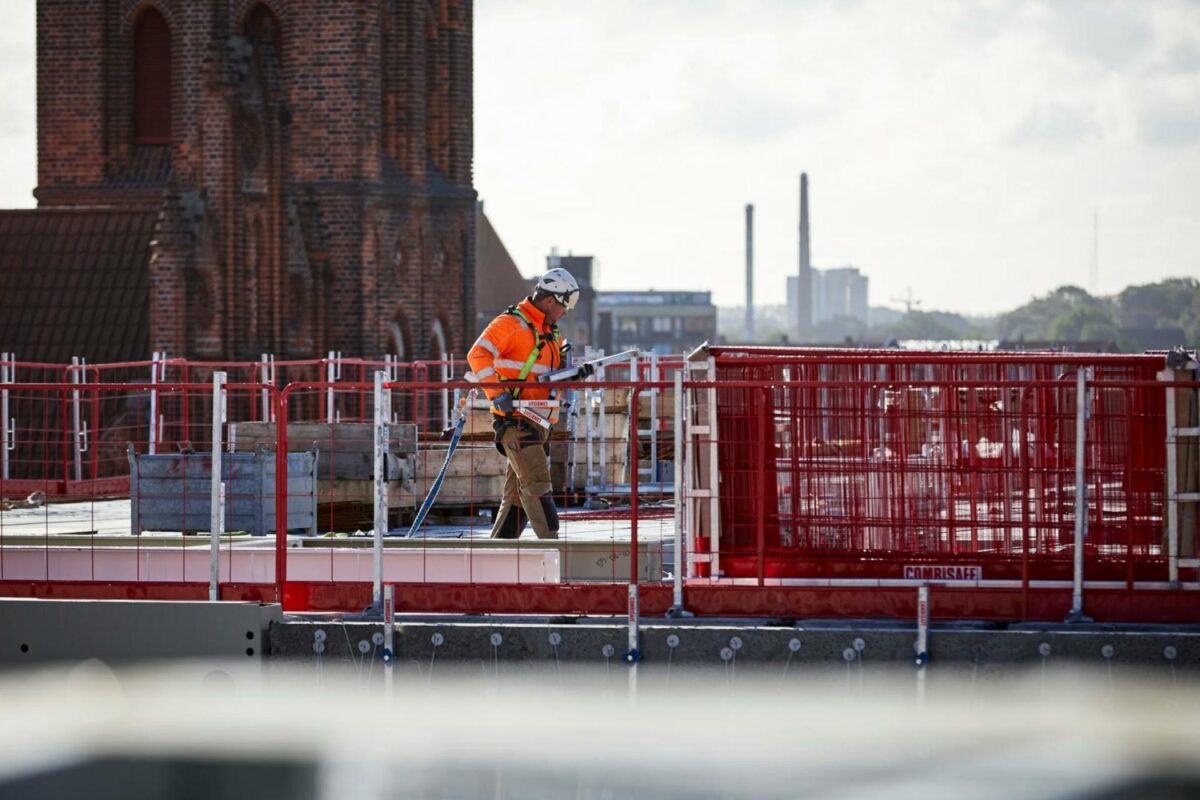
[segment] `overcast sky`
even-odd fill
[[[782,303],[786,275],[797,269],[798,173],[809,172],[813,263],[819,267],[855,264],[871,277],[871,303],[885,304],[911,290],[927,307],[980,312],[1001,311],[1066,282],[1089,287],[1093,209],[1099,209],[1100,291],[1171,276],[1200,276],[1200,2],[920,2],[823,0],[476,0],[476,185],[489,214],[523,271],[536,271],[551,246],[599,258],[602,288],[712,288],[720,305],[744,302],[744,204],[756,206],[756,299]]]
[[[476,186],[490,216],[523,271],[538,272],[550,247],[597,256],[602,289],[712,289],[723,306],[744,302],[744,204],[756,205],[756,299],[782,303],[786,276],[797,268],[798,173],[809,172],[814,266],[856,265],[871,277],[871,303],[889,304],[910,290],[926,307],[978,312],[1001,311],[1066,282],[1089,287],[1093,209],[1099,209],[1100,291],[1171,276],[1200,276],[1200,4],[1189,0],[971,3],[839,0],[475,0]],[[0,207],[30,206],[36,178],[34,0],[0,0]]]

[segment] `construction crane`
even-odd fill
[[[911,286],[907,288],[906,297],[900,298],[892,298],[891,303],[899,303],[905,305],[905,313],[911,313],[915,308],[919,308],[921,304],[920,300],[914,298]]]

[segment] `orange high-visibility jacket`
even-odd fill
[[[557,326],[548,325],[542,313],[528,296],[515,307],[499,315],[490,323],[471,348],[467,357],[472,371],[481,384],[489,399],[493,399],[503,391],[499,381],[515,381],[537,343],[537,337],[543,337],[545,342],[527,378],[530,382],[539,376],[562,366],[562,341]],[[528,386],[521,389],[520,399],[543,400],[549,397],[550,387],[543,388]],[[493,408],[493,413],[502,413]]]

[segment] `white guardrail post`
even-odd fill
[[[84,448],[84,432],[82,426],[81,403],[81,395],[79,389],[73,389],[72,394],[72,410],[73,466],[73,477],[76,482],[82,482],[82,455]],[[72,357],[71,366],[71,384],[76,385],[84,382],[81,373],[81,369],[87,362],[77,357]]]
[[[10,476],[10,453],[15,447],[15,430],[14,421],[9,418],[9,392],[7,388],[0,388],[0,480],[8,480]],[[0,357],[0,387],[15,382],[15,355],[10,353],[2,353]]]
[[[160,351],[153,351],[151,359],[151,367],[149,400],[150,404],[149,415],[149,431],[147,447],[147,454],[152,455],[157,454],[157,447],[159,439],[159,426],[158,393],[156,386],[158,382],[160,360],[161,356]]]
[[[674,440],[673,471],[674,493],[673,570],[673,602],[668,616],[676,617],[688,615],[684,608],[683,585],[683,578],[687,560],[684,550],[684,524],[686,499],[684,495],[684,431],[686,412],[683,388],[684,366],[675,374],[674,387]]]
[[[326,360],[326,424],[333,424],[338,420],[335,411],[335,399],[334,384],[341,378],[341,352],[329,351]]]
[[[929,585],[921,584],[918,588],[917,615],[917,638],[915,644],[916,653],[914,659],[914,663],[917,669],[917,699],[919,705],[923,705],[925,698],[926,667],[929,661],[928,644],[928,631],[930,615],[929,602]]]
[[[1070,622],[1088,621],[1083,610],[1084,554],[1089,517],[1086,466],[1086,434],[1089,403],[1087,384],[1090,376],[1090,368],[1081,367],[1077,370],[1076,383],[1075,455],[1074,536],[1074,550],[1072,606],[1066,620]]]
[[[213,372],[213,387],[211,459],[210,548],[210,582],[209,597],[211,601],[219,600],[220,541],[224,531],[225,505],[225,484],[222,478],[222,441],[223,427],[226,421],[227,407],[225,387],[227,379],[226,372]]]
[[[443,416],[442,425],[443,431],[451,425],[451,412],[450,395],[448,387],[441,390],[442,402],[442,414]],[[449,355],[443,351],[441,354],[441,380],[444,385],[451,380],[452,366]]]
[[[266,385],[274,386],[276,377],[275,356],[271,354],[261,353],[259,383]],[[265,422],[275,422],[274,416],[270,401],[270,391],[264,388],[261,392],[261,420]]]
[[[387,424],[389,411],[385,403],[385,371],[377,370],[374,374],[374,445],[373,449],[374,501],[372,608],[382,609],[383,601],[383,563],[384,549],[383,544],[388,525],[388,506],[386,472],[386,454],[388,439],[388,428]]]

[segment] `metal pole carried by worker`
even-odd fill
[[[527,519],[538,538],[553,539],[558,537],[559,519],[553,499],[547,446],[550,428],[557,416],[551,389],[526,385],[506,386],[506,382],[524,382],[531,378],[539,379],[562,368],[567,347],[556,324],[577,303],[580,287],[572,275],[562,268],[551,269],[538,279],[533,293],[492,320],[467,355],[474,375],[491,402],[496,445],[508,460],[502,500],[491,531],[492,538],[518,539]],[[575,376],[580,381],[591,375],[588,369]]]

